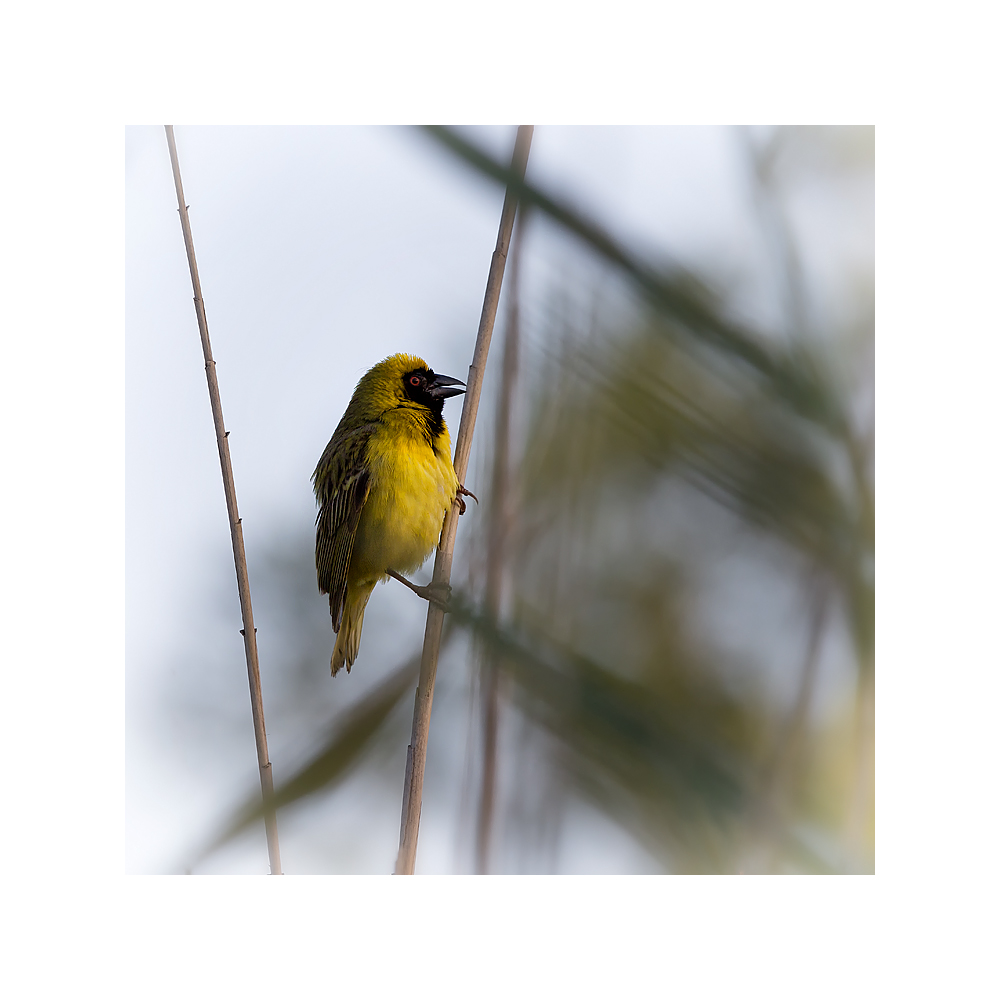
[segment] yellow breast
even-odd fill
[[[419,411],[401,407],[385,415],[378,430],[369,439],[366,460],[370,478],[370,490],[360,517],[348,576],[351,583],[376,582],[390,568],[404,575],[417,569],[437,545],[445,515],[457,495],[458,482],[452,465],[450,437],[446,427],[431,441],[428,436],[426,420]]]

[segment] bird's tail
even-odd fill
[[[373,583],[356,586],[348,586],[345,599],[343,616],[331,660],[331,676],[335,676],[340,669],[346,665],[348,673],[357,657],[359,649],[365,608],[375,584]]]

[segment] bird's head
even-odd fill
[[[361,378],[354,397],[364,402],[365,408],[378,413],[401,406],[416,405],[426,407],[436,414],[441,415],[444,399],[466,392],[465,384],[458,379],[436,373],[418,356],[400,353],[387,358],[374,366]]]

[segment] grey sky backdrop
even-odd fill
[[[362,372],[387,354],[402,350],[422,355],[435,369],[464,378],[470,359],[503,193],[449,159],[419,133],[399,127],[177,127],[176,135],[225,411],[253,585],[255,559],[271,535],[294,524],[311,525],[315,513],[309,477]],[[129,688],[132,870],[159,871],[231,801],[231,774],[196,775],[172,763],[154,721],[171,660],[198,629],[220,571],[232,574],[226,515],[189,281],[162,127],[129,129],[126,167],[128,364],[130,369]],[[576,202],[653,255],[669,254],[724,275],[753,259],[755,231],[738,133],[727,127],[535,127],[529,175]],[[871,246],[830,202],[801,193],[799,220],[818,248],[815,259],[840,274],[846,259],[863,260]],[[380,587],[373,598],[364,642],[372,656],[379,640],[418,647],[424,616],[411,595]],[[571,245],[545,225],[537,225],[526,247],[524,295],[530,307],[573,253]],[[581,870],[636,870],[629,842],[607,830],[576,849]],[[421,869],[449,871],[452,832],[429,821],[421,831]],[[246,719],[247,775],[254,774],[245,673],[237,640],[232,661]],[[469,129],[501,155],[508,155],[514,126]],[[256,599],[267,707],[267,607]],[[257,870],[249,852],[218,870]],[[367,861],[386,851],[389,870],[395,830]],[[444,413],[455,431],[461,407],[452,402]],[[766,316],[769,303],[747,300],[747,309]]]

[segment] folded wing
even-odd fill
[[[339,632],[343,616],[348,570],[360,515],[370,489],[369,472],[366,462],[367,442],[376,425],[368,424],[348,431],[337,430],[324,452],[313,474],[314,489],[320,508],[317,518],[316,546],[315,553],[318,585],[321,592],[328,594],[334,632]]]

